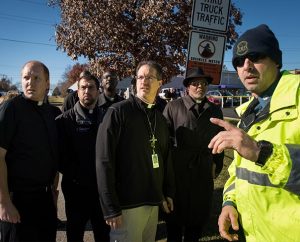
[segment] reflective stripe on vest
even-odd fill
[[[235,189],[235,183],[231,184],[223,193],[223,195],[232,190]]]
[[[236,177],[239,179],[248,181],[251,184],[259,185],[264,186],[274,187],[278,187],[280,186],[276,186],[270,182],[269,178],[267,174],[259,173],[252,171],[247,170],[249,169],[237,167],[236,170]]]
[[[300,145],[296,145],[288,144],[285,146],[288,148],[291,160],[292,160],[292,167],[290,175],[288,180],[284,188],[289,191],[298,195],[300,195]]]
[[[292,168],[288,181],[285,186],[284,189],[300,196],[300,147],[299,145],[286,145],[289,150],[290,156],[293,162],[292,163]],[[275,187],[280,187],[280,186],[272,184],[269,179],[268,174],[259,173],[257,172],[247,170],[249,169],[237,167],[236,170],[236,177],[239,179],[248,181],[251,184],[264,186]],[[228,187],[224,193],[233,189],[235,188],[231,186],[229,187]]]

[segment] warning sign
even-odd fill
[[[205,58],[210,58],[214,56],[215,52],[215,46],[213,42],[208,40],[204,40],[201,42],[200,43],[198,47],[198,51],[201,56]]]
[[[218,31],[225,32],[227,31],[229,11],[230,9],[230,0],[194,0],[192,15],[192,27],[213,30]]]
[[[213,84],[219,84],[221,78],[221,74],[223,62],[224,54],[225,47],[226,37],[222,35],[214,34],[198,31],[191,31],[190,33],[187,64],[187,69],[197,67],[201,67],[205,73],[211,75],[213,78]]]

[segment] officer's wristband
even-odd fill
[[[272,155],[273,151],[273,144],[267,141],[263,140],[259,141],[258,140],[257,144],[260,149],[260,150],[257,161],[255,163],[256,165],[263,166],[266,162],[268,158]]]

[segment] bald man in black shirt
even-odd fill
[[[47,104],[43,101],[50,84],[49,77],[49,70],[44,64],[38,61],[29,61],[23,66],[21,74],[23,94],[16,97],[2,104],[0,108],[0,217],[0,235],[6,242],[7,230],[4,228],[15,227],[16,235],[18,241],[29,241],[36,242],[45,241],[54,242],[56,238],[56,210],[52,191],[54,179],[57,171],[58,150],[57,147],[57,134],[55,122],[55,110],[53,106]]]

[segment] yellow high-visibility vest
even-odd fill
[[[239,218],[244,230],[247,241],[264,242],[287,242],[300,241],[300,75],[295,75],[288,72],[284,71],[280,80],[272,96],[270,103],[270,111],[267,118],[252,125],[247,133],[256,140],[266,140],[274,144],[273,153],[262,167],[240,156],[235,151],[235,158],[229,168],[230,177],[224,187],[223,204],[230,204],[235,205],[239,213]],[[251,100],[236,109],[239,115],[244,113],[251,101]]]

